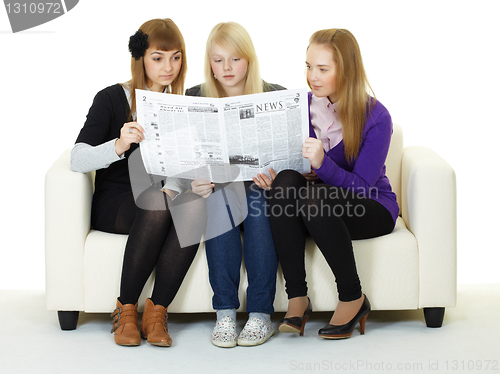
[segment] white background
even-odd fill
[[[500,273],[497,269],[498,235],[499,189],[496,165],[500,122],[498,118],[500,73],[498,10],[497,1],[317,1],[236,1],[82,0],[75,8],[58,19],[24,32],[12,34],[5,9],[0,9],[1,139],[1,212],[3,219],[0,228],[0,289],[44,289],[44,180],[46,171],[64,150],[72,147],[95,95],[101,88],[130,79],[130,56],[127,49],[128,39],[144,21],[154,18],[173,18],[186,40],[188,69],[186,88],[202,82],[204,47],[209,31],[217,22],[237,21],[249,31],[257,50],[264,80],[291,88],[307,88],[304,71],[305,52],[310,35],[316,30],[336,27],[350,29],[359,42],[370,82],[378,98],[390,111],[394,121],[403,127],[405,145],[423,145],[433,149],[456,169],[458,190],[458,283],[499,283]]]

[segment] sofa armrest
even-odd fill
[[[47,172],[45,180],[45,267],[46,289],[46,304],[48,310],[84,310],[84,281],[83,277],[85,240],[90,229],[90,214],[93,191],[93,182],[92,173],[84,174],[70,170],[70,150],[66,150],[54,163]]]
[[[409,147],[404,149],[402,160],[402,216],[408,228],[415,236],[417,240],[419,255],[419,308],[456,306],[457,266],[457,235],[456,180],[455,173],[452,167],[432,150],[424,147]]]

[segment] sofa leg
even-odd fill
[[[442,326],[444,318],[445,311],[445,307],[434,307],[432,308],[424,308],[424,316],[426,323],[427,327],[434,328],[439,328]]]
[[[75,330],[77,326],[79,315],[79,311],[58,311],[58,317],[60,326],[62,330]]]

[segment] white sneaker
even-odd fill
[[[238,345],[243,346],[254,346],[262,344],[268,340],[274,333],[274,329],[272,325],[271,321],[265,322],[259,318],[251,317],[247,322],[245,326],[241,332],[238,338]]]
[[[217,346],[226,348],[235,347],[237,343],[236,324],[234,320],[230,317],[226,316],[217,322],[212,333],[212,343]]]

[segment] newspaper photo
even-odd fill
[[[140,90],[136,90],[137,121],[145,130],[145,139],[141,143],[140,150],[146,171],[150,174],[191,179],[206,179],[216,183],[251,180],[259,173],[269,174],[268,169],[271,168],[278,172],[285,169],[292,169],[302,173],[310,172],[310,162],[302,156],[302,144],[309,134],[308,99],[307,89],[295,89],[224,98],[211,98],[176,95]]]

